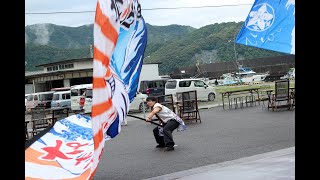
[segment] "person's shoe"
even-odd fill
[[[174,149],[174,147],[170,146],[166,148],[165,151],[173,151]]]
[[[156,148],[164,148],[166,146],[164,145],[157,145]]]

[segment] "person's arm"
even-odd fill
[[[160,107],[156,107],[147,115],[146,120],[147,121],[151,121],[152,117],[157,113],[160,111],[161,111],[162,108]]]

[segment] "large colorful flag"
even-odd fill
[[[291,54],[295,54],[295,0],[256,0],[253,5],[245,22],[239,33],[236,39],[236,43],[242,44],[275,51]]]
[[[93,74],[93,88],[92,117],[94,146],[93,163],[92,169],[95,170],[98,164],[100,156],[103,151],[105,140],[115,137],[121,131],[121,124],[126,117],[129,110],[129,104],[133,99],[136,93],[141,69],[144,52],[147,41],[147,34],[144,21],[141,15],[141,6],[137,0],[116,0],[112,1],[106,0],[99,0],[97,6],[94,27],[94,51]]]
[[[121,132],[121,124],[126,117],[129,110],[129,106],[133,99],[137,90],[147,39],[146,25],[141,15],[141,8],[138,0],[98,0],[96,8],[96,13],[94,25],[94,49],[93,72],[93,86],[92,117],[87,117],[79,114],[70,116],[55,123],[56,124],[43,135],[39,137],[34,137],[32,144],[25,149],[25,179],[91,179],[95,174],[101,155],[103,152],[105,141],[113,138]]]

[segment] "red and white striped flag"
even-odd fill
[[[138,0],[98,0],[96,10],[96,14],[94,26],[94,51],[93,74],[93,90],[92,125],[94,144],[94,152],[93,157],[92,176],[95,172],[104,147],[105,140],[116,136],[121,131],[121,124],[126,117],[129,109],[129,104],[134,98],[131,94],[136,93],[136,88],[131,88],[132,82],[138,82],[141,69],[144,52],[146,45],[146,33],[145,24],[140,12],[141,10]],[[124,69],[131,68],[130,72]],[[138,51],[132,49],[134,49],[141,49]],[[122,42],[117,44],[117,41]]]
[[[83,116],[79,114],[70,116],[64,119],[58,121],[51,127],[42,132],[39,136],[33,137],[25,151],[25,179],[91,179],[95,174],[104,146],[106,140],[113,138],[119,134],[121,130],[121,124],[126,117],[129,110],[129,106],[133,99],[136,92],[142,66],[145,47],[146,47],[147,35],[145,23],[141,15],[139,2],[136,0],[98,0],[94,25],[94,47],[92,117]]]

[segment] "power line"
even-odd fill
[[[153,8],[141,9],[144,10],[165,10],[180,9],[190,9],[205,8],[220,7],[240,6],[247,5],[253,5],[251,4],[236,4],[234,5],[222,5],[210,6],[206,6],[190,7],[181,7],[165,8]]]
[[[222,5],[210,6],[206,6],[188,7],[175,7],[169,8],[171,7],[160,8],[151,8],[141,9],[145,11],[160,10],[168,10],[185,9],[193,9],[206,8],[210,8],[227,7],[241,6],[250,5],[250,6],[253,4],[237,4],[233,5]],[[33,15],[38,14],[63,14],[80,13],[92,13],[96,11],[62,11],[60,12],[27,12],[24,14],[29,14]]]
[[[33,12],[29,13],[28,12],[24,14],[68,14],[83,13],[91,13],[96,11],[74,11],[70,12],[72,11],[68,12],[64,11],[66,12],[61,11],[63,12],[45,12],[31,13]]]

